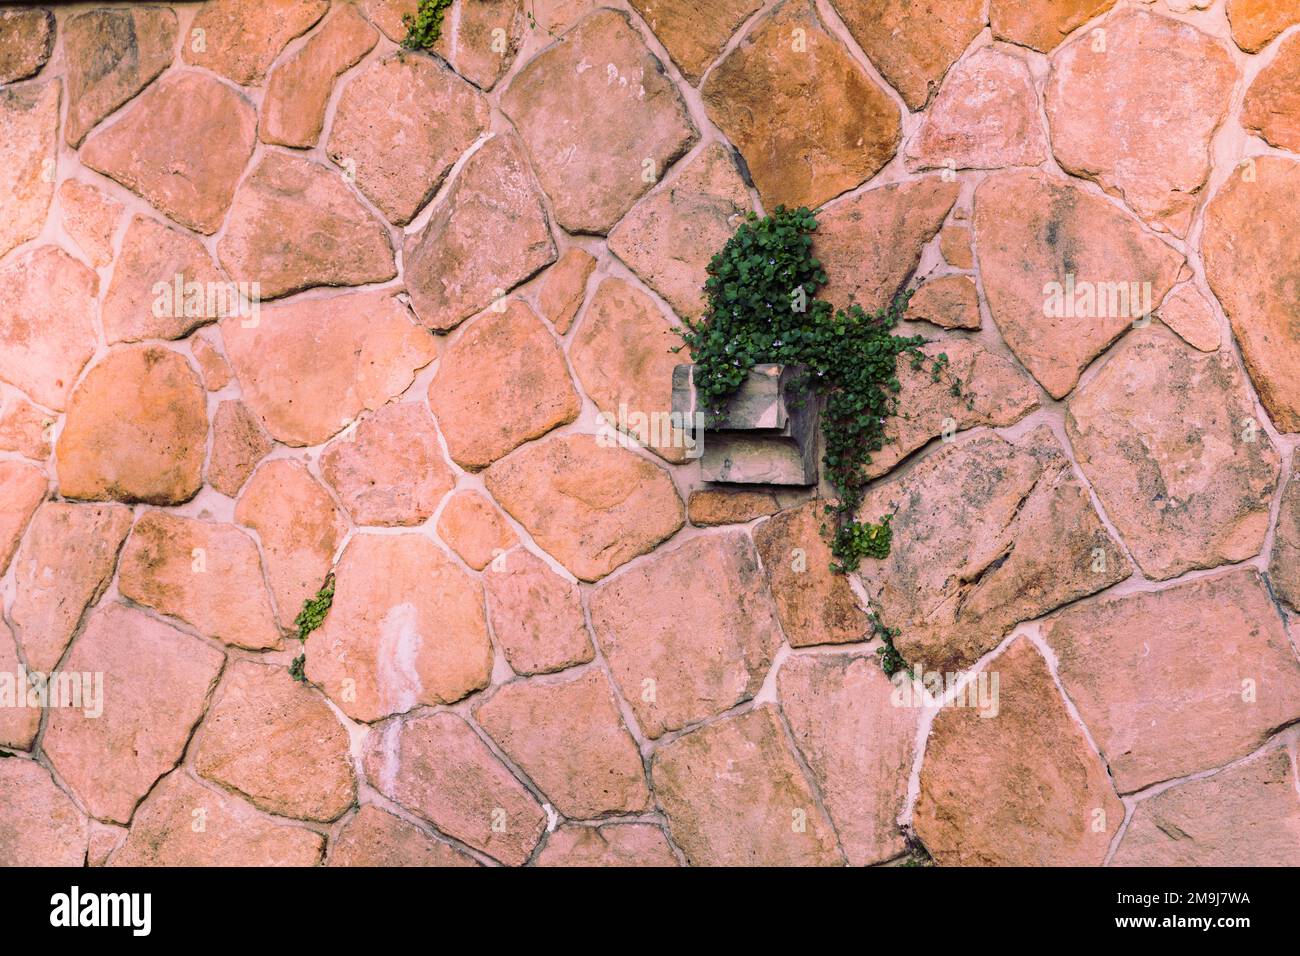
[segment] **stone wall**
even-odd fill
[[[1300,243],[1300,7],[1288,0],[609,0],[456,0],[434,55],[398,52],[408,1],[215,0],[211,3],[0,10],[0,746],[0,862],[11,864],[994,864],[1300,863],[1296,758],[1300,671],[1293,635],[1300,602]],[[690,449],[640,416],[669,410],[677,319],[700,315],[705,266],[748,211],[816,207],[829,300],[880,309],[906,284],[917,288],[905,325],[946,368],[898,366],[902,392],[860,517],[893,513],[893,552],[852,577],[833,576],[814,490],[704,486]],[[884,676],[872,615],[891,628],[918,681]],[[330,580],[335,592],[323,624],[300,643],[294,619]],[[26,671],[63,675],[44,698],[12,693]]]

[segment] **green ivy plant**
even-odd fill
[[[408,30],[402,42],[403,47],[414,50],[432,50],[440,36],[445,12],[455,0],[419,0],[416,15],[403,14],[403,24]]]
[[[322,587],[315,596],[304,601],[302,609],[293,621],[298,630],[297,636],[299,640],[305,642],[309,634],[321,625],[332,604],[335,587],[335,576],[331,573],[327,577]],[[306,683],[305,653],[292,660],[290,667],[290,675],[296,680]]]

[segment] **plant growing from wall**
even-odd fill
[[[297,638],[304,643],[309,634],[321,625],[332,604],[335,586],[334,574],[330,573],[327,577],[323,585],[316,595],[305,600],[302,608],[293,622],[298,629]],[[295,658],[290,666],[290,675],[296,680],[306,683],[305,653]]]
[[[414,50],[432,50],[440,36],[445,13],[455,0],[420,0],[415,15],[403,14],[403,23],[408,32],[401,42],[403,47]]]

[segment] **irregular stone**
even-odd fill
[[[406,283],[414,311],[428,328],[446,331],[500,299],[510,290],[555,260],[556,251],[538,189],[516,136],[500,134],[487,142],[468,159],[442,201],[436,206],[422,233],[408,235],[404,254]]]
[[[477,491],[460,491],[450,498],[439,517],[437,528],[439,536],[471,567],[480,572],[491,561],[511,548],[518,540],[503,516],[490,500]]]
[[[0,462],[0,576],[6,571],[30,518],[46,495],[48,480],[43,470],[25,462],[9,460]]]
[[[256,123],[255,109],[244,97],[214,78],[195,71],[172,72],[140,95],[119,120],[87,140],[79,155],[82,163],[131,189],[175,221],[202,234],[213,234],[220,228],[254,146]],[[277,222],[293,221],[305,228],[300,211]]]
[[[242,401],[226,400],[220,403],[213,418],[213,441],[208,471],[208,483],[219,492],[233,498],[251,474],[258,462],[272,450],[274,444],[262,428],[256,417]]]
[[[228,357],[239,380],[244,399],[259,416],[272,437],[290,446],[320,445],[349,424],[362,410],[379,408],[410,385],[416,371],[429,363],[437,355],[434,339],[412,323],[409,310],[390,292],[358,292],[319,300],[301,301],[267,308],[256,326],[250,328],[237,318],[223,319],[221,330]]]
[[[19,658],[17,644],[8,625],[0,619],[0,680],[5,688],[0,695],[0,746],[25,751],[31,749],[38,732],[42,713],[41,706],[28,706],[29,684],[21,677],[28,672]],[[5,839],[0,835],[0,860],[3,860]],[[5,822],[0,817],[0,833],[5,829]],[[41,670],[32,664],[31,671]],[[5,24],[0,19],[0,29]]]
[[[478,471],[522,444],[576,418],[581,406],[562,353],[549,331],[524,302],[513,299],[503,311],[487,311],[466,329],[446,351],[428,391],[429,405],[438,421],[452,459],[463,468]]]
[[[781,639],[776,608],[760,570],[756,554],[745,532],[735,531],[694,538],[682,546],[655,555],[593,591],[590,600],[591,621],[613,677],[645,736],[656,738],[725,711],[757,694]],[[692,601],[644,601],[635,595],[681,594],[692,593]]]
[[[974,259],[971,247],[971,236],[969,228],[963,225],[952,224],[943,227],[940,233],[940,249],[944,259],[952,266],[959,269],[969,270],[974,268]]]
[[[569,232],[604,234],[698,138],[682,98],[667,76],[660,61],[647,49],[623,12],[603,9],[588,16],[563,39],[533,58],[514,78],[501,98],[502,107],[518,128],[560,225]]]
[[[347,821],[331,843],[327,865],[335,867],[459,867],[476,865],[475,861],[446,843],[435,839],[413,824],[374,806],[361,806],[355,815]]]
[[[708,68],[720,55],[730,38],[748,18],[762,6],[761,0],[724,0],[706,5],[692,3],[687,0],[631,0],[631,4],[664,45],[673,61],[691,84],[697,85]]]
[[[60,184],[58,192],[62,223],[65,230],[89,260],[92,266],[97,268],[109,264],[113,258],[112,239],[124,205],[111,199],[102,190],[92,185],[69,179]]]
[[[683,526],[683,505],[668,474],[625,448],[602,444],[590,435],[561,435],[529,446],[489,468],[485,480],[488,489],[504,509],[527,529],[539,545],[582,581],[596,581],[632,558],[649,551]]]
[[[1055,49],[1071,32],[1114,6],[1116,0],[992,0],[989,10],[990,23],[995,37],[1048,53]]]
[[[0,223],[0,258],[19,245],[36,237],[41,231],[53,194],[56,177],[57,143],[61,86],[56,80],[44,83],[0,90],[0,205],[6,212]]]
[[[271,64],[290,41],[306,32],[324,15],[329,5],[327,0],[271,0],[267,2],[248,2],[244,0],[214,0],[200,9],[192,24],[191,34],[202,30],[205,43],[197,48],[194,42],[183,44],[184,59],[188,63],[208,68],[243,86],[257,85],[262,80]]]
[[[831,825],[785,741],[785,734],[774,707],[765,705],[744,714],[723,719],[674,740],[656,751],[651,765],[654,788],[675,842],[682,850],[690,866],[835,866],[845,862]]]
[[[1274,593],[1294,610],[1300,613],[1300,453],[1292,458],[1291,477],[1283,491],[1269,568],[1269,577]]]
[[[285,668],[241,660],[230,667],[196,741],[194,767],[198,774],[240,794],[264,811],[297,819],[327,821],[340,817],[355,801],[356,791],[348,733],[318,692],[294,680]]]
[[[546,31],[548,35],[555,36],[562,34],[593,10],[601,6],[603,0],[530,0],[532,11],[537,28]]]
[[[256,650],[280,647],[280,639],[264,582],[259,554],[253,539],[233,525],[213,523],[150,509],[138,518],[121,556],[117,584],[123,596],[189,624],[201,634],[234,646]]]
[[[159,505],[181,504],[191,498],[200,489],[208,427],[205,395],[196,374],[181,355],[155,345],[122,346],[102,358],[81,381],[72,397],[66,419],[55,450],[61,495],[68,498],[138,502]]]
[[[271,74],[264,99],[259,134],[263,142],[301,148],[315,147],[321,133],[327,104],[337,77],[360,61],[377,42],[378,34],[352,5],[346,5],[328,19],[302,47]]]
[[[456,3],[445,13],[443,31],[432,49],[461,75],[483,90],[490,90],[509,69],[518,51],[524,33],[525,13],[522,0],[479,0],[473,3]]]
[[[1047,145],[1038,112],[1038,96],[1028,66],[1021,58],[986,46],[953,69],[906,152],[910,168],[986,169],[1010,166],[1035,166],[1045,161]]]
[[[231,382],[233,375],[223,353],[208,339],[202,336],[195,336],[191,342],[191,349],[201,374],[205,389],[210,392],[220,391]]]
[[[1118,346],[1100,372],[1068,403],[1066,427],[1080,467],[1145,575],[1163,581],[1185,572],[1243,560],[1260,552],[1268,526],[1271,500],[1280,474],[1280,458],[1265,433],[1244,423],[1254,423],[1255,408],[1245,382],[1229,354],[1197,352],[1166,330],[1155,326],[1135,333]]]
[[[1300,360],[1300,341],[1295,332],[1300,316],[1300,298],[1296,295],[1300,272],[1300,251],[1293,241],[1292,221],[1300,208],[1300,163],[1279,157],[1263,156],[1253,158],[1252,165],[1239,168],[1207,207],[1203,243],[1207,279],[1227,314],[1250,375],[1262,402],[1279,431],[1300,433],[1300,379],[1294,374]]]
[[[332,440],[320,456],[320,472],[358,525],[420,525],[432,515],[442,497],[453,487],[455,479],[442,454],[433,422],[423,405],[416,402],[384,405],[360,421],[352,432]]]
[[[357,5],[369,20],[382,31],[387,38],[395,43],[401,43],[408,32],[403,19],[407,16],[415,17],[418,9],[418,0],[357,0]]]
[[[85,865],[92,867],[101,867],[106,865],[109,858],[125,841],[129,833],[129,828],[100,822],[92,819],[89,823],[89,839]]]
[[[396,275],[392,249],[386,227],[361,204],[340,176],[306,159],[277,152],[267,152],[236,194],[229,222],[217,249],[222,266],[240,282],[257,282],[262,299],[275,298],[317,286],[346,286],[388,281]],[[292,221],[294,229],[283,227]]]
[[[488,614],[497,643],[501,647],[512,670],[521,675],[548,673],[591,661],[595,653],[585,621],[579,588],[552,570],[532,552],[519,548],[508,553],[484,577],[488,598]]]
[[[695,319],[702,315],[707,307],[703,290],[711,257],[725,245],[747,213],[753,212],[752,200],[727,148],[712,143],[664,186],[643,198],[609,233],[609,248],[669,303],[678,315]]]
[[[1072,390],[1083,370],[1137,319],[1163,300],[1179,274],[1183,256],[1157,238],[1141,231],[1137,222],[1105,200],[1068,181],[1032,171],[998,174],[982,182],[976,192],[975,222],[981,278],[990,313],[1011,350],[1053,398],[1062,398]]]
[[[927,280],[920,286],[910,300],[904,318],[910,321],[926,321],[944,328],[977,329],[981,326],[977,289],[974,280],[964,275],[950,275]]]
[[[1260,747],[1276,729],[1300,718],[1300,670],[1280,617],[1257,570],[1247,568],[1165,589],[1084,603],[1063,611],[1043,625],[1043,634],[1056,653],[1060,680],[1107,760],[1118,790],[1125,793],[1230,762]]]
[[[434,824],[443,832],[508,865],[520,865],[528,859],[546,828],[546,813],[529,792],[507,771],[463,718],[449,711],[392,721],[369,734],[363,760],[366,775],[383,794]]]
[[[112,576],[118,553],[132,522],[131,510],[119,504],[88,505],[49,501],[36,511],[15,562],[15,597],[9,613],[30,669],[44,673],[53,672],[71,640],[85,611],[99,599]]]
[[[555,831],[533,865],[545,867],[675,867],[680,865],[662,829],[656,825],[641,823],[615,823],[602,826],[565,825]]]
[[[913,815],[913,829],[939,865],[978,866],[1100,866],[1126,813],[1111,785],[1104,765],[1069,714],[1043,658],[1027,638],[1019,638],[985,668],[989,702],[995,676],[998,688],[995,719],[976,706],[943,707],[931,727],[920,777],[920,791]]]
[[[772,492],[758,491],[730,491],[714,488],[692,490],[688,502],[688,514],[691,524],[704,527],[749,522],[759,517],[775,514],[780,508]]]
[[[587,819],[610,813],[638,813],[649,809],[650,796],[638,746],[623,722],[606,676],[598,669],[592,669],[574,679],[561,683],[515,681],[500,687],[490,699],[474,708],[474,717],[506,756],[532,780],[559,812],[570,818]]]
[[[94,126],[140,92],[172,63],[176,47],[177,19],[172,9],[157,7],[136,7],[131,9],[97,8],[68,18],[62,28],[69,102],[65,139],[75,149]]]
[[[486,627],[481,586],[457,567],[430,539],[416,532],[397,535],[359,534],[350,540],[339,562],[332,606],[321,627],[311,633],[306,642],[306,674],[351,718],[369,723],[420,705],[452,703],[489,684],[493,654]]]
[[[890,513],[893,545],[887,559],[865,561],[858,573],[872,606],[885,626],[901,630],[894,643],[909,663],[944,673],[968,667],[997,645],[1014,626],[1122,580],[1132,572],[1129,562],[1106,530],[1048,427],[1044,424],[1013,444],[990,434],[955,441],[923,459],[897,480],[871,485],[858,512],[859,520],[877,522]]]
[[[1250,54],[1261,50],[1288,27],[1300,22],[1300,11],[1288,0],[1227,0],[1226,10],[1235,43]]]
[[[32,460],[43,461],[50,455],[54,417],[38,408],[15,391],[0,401],[0,450],[12,451]]]
[[[1158,317],[1187,343],[1204,352],[1215,352],[1220,346],[1220,330],[1211,305],[1192,283],[1185,283],[1173,291],[1161,305],[1158,311]]]
[[[117,867],[274,866],[316,866],[323,855],[324,838],[314,831],[298,825],[273,822],[244,801],[193,781],[183,770],[175,771],[159,784],[139,808],[125,843],[110,857],[108,865]]]
[[[28,867],[47,866],[80,867],[84,865],[88,841],[86,817],[55,783],[46,769],[32,760],[14,758],[0,761],[0,865],[7,867]]]
[[[1260,73],[1247,91],[1241,117],[1242,126],[1255,131],[1271,145],[1294,152],[1300,151],[1300,35],[1292,35],[1281,43],[1274,59]]]
[[[574,247],[567,250],[547,273],[542,282],[538,298],[538,306],[541,313],[562,336],[567,332],[585,298],[587,281],[596,266],[596,260],[583,249]]]
[[[47,9],[18,9],[0,10],[0,83],[7,84],[36,75],[48,60],[53,50],[56,32],[54,13]]]
[[[179,761],[223,665],[223,655],[211,646],[141,612],[115,602],[95,610],[62,666],[65,672],[103,674],[102,713],[91,718],[96,709],[50,708],[42,746],[60,779],[72,790],[93,817],[124,824],[130,820],[140,799]],[[141,832],[139,817],[133,835]]]
[[[370,64],[345,85],[337,106],[327,146],[328,155],[392,223],[406,225],[431,198],[456,160],[489,125],[489,104],[477,91],[435,58],[401,53]]]

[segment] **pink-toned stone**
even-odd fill
[[[633,6],[664,45],[673,60],[690,83],[697,84],[711,64],[718,58],[730,38],[745,21],[762,6],[761,0],[720,0],[707,4],[694,3],[689,0],[631,0]]]
[[[1258,76],[1248,91],[1243,107],[1242,124],[1246,127],[1255,130],[1272,145],[1294,152],[1300,151],[1300,35],[1293,35],[1281,44],[1275,58]]]
[[[306,159],[269,151],[239,188],[225,233],[216,250],[222,265],[239,282],[258,282],[262,299],[275,298],[317,286],[348,286],[387,281],[396,275],[393,253],[386,227],[363,206],[340,175]]]
[[[453,495],[441,512],[437,525],[438,534],[469,566],[480,571],[491,561],[514,546],[519,541],[502,514],[488,498],[475,491],[465,490]]]
[[[43,462],[50,454],[54,420],[51,414],[44,412],[18,393],[12,392],[0,400],[0,450],[16,452],[24,457]]]
[[[102,358],[81,381],[73,395],[55,451],[60,490],[63,497],[170,505],[188,501],[200,488],[208,427],[205,396],[197,375],[181,355],[157,346],[122,346]]]
[[[207,475],[209,484],[218,492],[234,498],[259,461],[271,451],[273,443],[262,428],[256,417],[243,402],[236,400],[224,400],[219,405],[213,417],[213,440]]]
[[[86,817],[52,779],[49,771],[32,760],[13,758],[0,761],[0,865],[7,867],[25,867],[50,866],[79,867],[84,866],[88,840]]]
[[[370,732],[363,759],[366,776],[386,796],[433,823],[441,831],[506,864],[519,866],[529,858],[546,827],[546,815],[532,795],[512,776],[465,721],[454,713],[442,712],[404,720],[394,720]]]
[[[1262,49],[1284,30],[1300,21],[1300,10],[1289,0],[1227,0],[1226,10],[1235,42],[1244,50],[1253,53]]]
[[[486,486],[503,508],[526,528],[540,546],[582,581],[596,581],[632,558],[648,552],[683,526],[684,507],[668,474],[625,448],[604,444],[590,435],[562,435],[528,446],[496,464],[486,474]]]
[[[509,69],[518,51],[525,32],[525,12],[523,0],[479,0],[472,2],[463,1],[452,5],[445,13],[442,33],[432,49],[461,75],[483,90],[490,90]]]
[[[434,838],[417,826],[374,806],[368,805],[360,808],[356,814],[345,823],[331,843],[326,865],[338,867],[463,867],[476,865],[475,861],[450,845]]]
[[[452,703],[488,685],[492,664],[492,649],[487,633],[481,587],[447,557],[432,540],[418,533],[396,535],[360,534],[352,538],[338,563],[334,600],[322,626],[310,634],[306,644],[306,673],[350,718],[370,722],[423,705]]]
[[[974,258],[971,246],[971,236],[969,227],[963,225],[951,224],[944,227],[939,234],[941,252],[945,260],[952,266],[959,269],[969,270],[974,268]]]
[[[1219,326],[1211,305],[1192,283],[1185,283],[1174,290],[1161,305],[1157,314],[1160,319],[1190,345],[1204,352],[1213,352],[1219,348],[1221,336]]]
[[[421,232],[407,237],[405,252],[405,275],[412,306],[424,325],[437,330],[449,330],[492,303],[499,311],[504,294],[555,260],[556,251],[537,186],[517,137],[503,134],[488,141],[470,157]]]
[[[552,570],[532,552],[519,548],[508,553],[483,576],[488,596],[488,612],[494,635],[512,669],[519,674],[549,673],[593,660],[594,650],[586,624],[578,588]]]
[[[320,457],[320,473],[358,525],[418,525],[431,517],[439,501],[454,486],[454,477],[441,452],[432,418],[421,403],[386,404],[361,420],[352,431],[331,441]]]
[[[651,767],[656,796],[667,818],[670,832],[691,866],[815,866],[840,865],[845,861],[832,827],[789,747],[776,709],[767,704],[742,715],[727,718],[680,737],[656,751]]]
[[[219,391],[227,386],[233,379],[233,374],[224,356],[217,346],[208,338],[198,334],[191,341],[191,349],[201,374],[205,389],[210,392]]]
[[[739,530],[695,538],[678,548],[659,553],[594,590],[590,599],[591,622],[612,674],[645,736],[655,738],[725,711],[757,694],[781,639],[777,612],[748,536]],[[651,595],[679,595],[676,600],[659,600]]]
[[[12,8],[0,11],[0,83],[6,84],[35,75],[48,60],[53,50],[56,32],[54,13],[50,10]]]
[[[0,703],[0,747],[30,750],[38,732],[42,713],[41,706],[28,706],[30,685],[23,677],[27,672],[19,658],[17,645],[9,626],[0,619]],[[0,859],[3,859],[5,838],[0,836]],[[6,825],[0,821],[0,833]],[[31,664],[32,671],[41,670]]]
[[[1291,477],[1283,493],[1274,536],[1273,549],[1268,570],[1272,588],[1279,598],[1293,609],[1300,613],[1300,452],[1292,458]]]
[[[110,264],[113,258],[112,239],[124,205],[111,199],[100,188],[74,180],[65,180],[58,189],[61,218],[64,228],[95,268]]]
[[[256,85],[262,80],[271,64],[290,41],[306,32],[324,15],[329,5],[327,0],[213,0],[201,9],[192,23],[191,36],[194,30],[203,30],[204,44],[199,48],[192,42],[183,45],[184,58],[187,63],[208,68],[244,86]]]
[[[656,825],[639,823],[615,823],[602,826],[565,825],[552,834],[533,865],[547,867],[675,867],[680,865],[662,829]]]
[[[267,84],[259,132],[262,141],[291,147],[309,148],[315,145],[321,133],[327,104],[336,78],[357,63],[377,42],[378,34],[351,5],[344,5],[294,54],[272,73]]]
[[[622,12],[603,9],[588,16],[559,43],[553,44],[515,75],[500,103],[518,128],[560,225],[570,232],[605,233],[677,158],[686,152],[698,137],[678,91]]]
[[[6,212],[0,220],[0,256],[4,256],[15,247],[36,237],[41,231],[54,191],[61,86],[57,80],[0,90],[0,205]]]
[[[0,462],[0,576],[6,571],[30,518],[47,494],[48,480],[43,470],[37,466],[24,462],[9,460]]]
[[[561,351],[551,334],[524,301],[512,300],[503,311],[488,310],[469,326],[446,351],[428,391],[429,405],[438,421],[452,459],[463,468],[478,470],[492,463],[520,445],[576,418],[581,405]]]
[[[253,149],[257,117],[251,104],[241,95],[214,78],[195,71],[170,73],[139,96],[118,121],[88,139],[79,154],[82,163],[131,189],[175,221],[206,235],[219,230]],[[293,220],[302,228],[301,215]]]
[[[42,745],[60,779],[75,793],[92,816],[119,823],[128,822],[141,798],[150,791],[157,779],[176,765],[224,664],[222,654],[205,643],[139,611],[113,602],[95,611],[61,668],[71,673],[103,673],[102,713],[92,719],[83,709],[51,708]]]
[[[1114,6],[1116,0],[992,0],[989,10],[989,16],[994,36],[1050,54],[1071,32]]]
[[[408,30],[404,22],[406,16],[415,17],[418,9],[418,0],[357,0],[357,5],[369,20],[382,31],[387,38],[395,43],[401,43],[407,34]]]
[[[774,514],[780,509],[773,493],[761,491],[731,491],[715,488],[706,488],[690,492],[688,503],[688,512],[690,523],[699,526],[713,526],[729,524],[746,523],[760,517]]]
[[[220,325],[226,352],[240,383],[243,397],[276,440],[296,446],[320,444],[343,429],[363,410],[378,408],[407,389],[417,371],[434,359],[437,347],[433,338],[413,324],[409,310],[389,292],[362,292],[264,308],[259,324],[249,329],[238,317],[226,318]]]
[[[596,260],[582,248],[573,247],[567,250],[547,273],[541,284],[538,300],[538,307],[541,313],[562,336],[567,332],[584,300],[588,278],[596,267]]]
[[[904,318],[910,321],[926,321],[944,328],[953,329],[978,329],[981,324],[977,289],[974,280],[964,275],[949,275],[927,280],[920,286],[910,300]]]
[[[86,865],[92,867],[101,867],[106,865],[109,858],[125,841],[130,832],[128,828],[91,819],[89,823],[89,837],[86,858]]]

